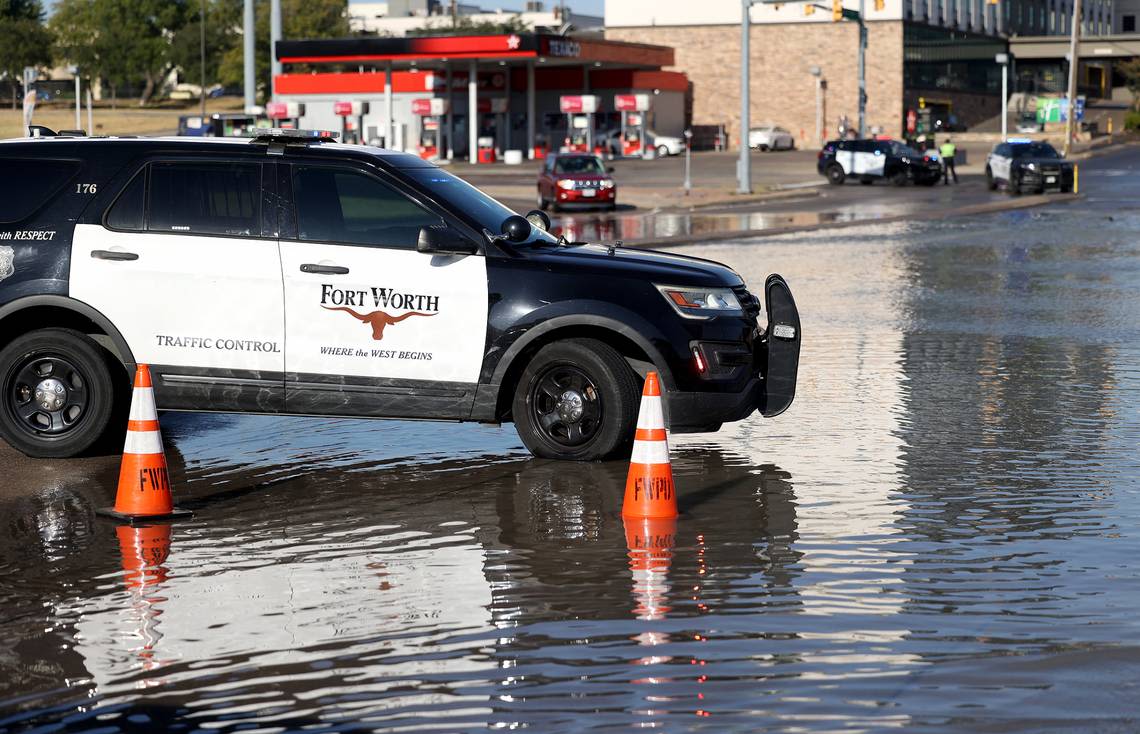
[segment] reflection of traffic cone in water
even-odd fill
[[[132,627],[130,638],[138,639],[138,645],[130,649],[139,659],[143,670],[155,670],[166,663],[155,655],[162,637],[159,627],[159,619],[162,614],[161,604],[167,600],[161,593],[161,584],[166,581],[169,572],[164,563],[169,555],[171,543],[171,529],[169,524],[150,525],[119,525],[116,529],[120,550],[124,584],[131,595],[130,623]],[[149,680],[136,684],[142,687],[157,685],[161,681]]]
[[[141,589],[165,581],[168,571],[163,565],[169,555],[171,539],[171,529],[169,523],[140,526],[121,525],[116,528],[124,574],[124,582],[129,589]]]
[[[633,579],[633,593],[638,605],[633,610],[637,618],[649,620],[661,619],[670,608],[665,605],[668,589],[667,574],[671,565],[676,534],[676,519],[624,517],[624,523],[630,568]]]
[[[100,513],[131,522],[141,520],[190,515],[188,511],[174,508],[172,498],[167,464],[163,450],[149,367],[139,363],[136,372],[126,439],[120,472],[115,507],[100,509]]]
[[[659,382],[657,372],[649,372],[645,380],[627,481],[622,513],[626,518],[674,518],[678,516],[676,496],[669,457]]]

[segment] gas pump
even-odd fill
[[[302,103],[288,102],[290,103],[278,102],[271,102],[265,106],[266,116],[275,121],[278,127],[295,129],[299,127],[299,120],[305,113],[305,105]]]
[[[587,152],[593,150],[593,115],[598,109],[598,97],[594,95],[565,95],[560,97],[560,111],[567,115],[567,133],[563,149],[572,152]]]
[[[645,129],[646,114],[649,110],[651,97],[647,94],[617,94],[615,98],[615,109],[622,112],[621,123],[621,155],[626,156],[637,156],[642,154],[645,148],[644,142],[646,138]]]
[[[429,160],[438,160],[443,147],[441,117],[446,114],[448,109],[447,100],[442,98],[421,98],[412,101],[412,112],[420,121],[417,145],[420,157]]]
[[[358,101],[339,101],[334,103],[333,112],[342,119],[341,128],[341,141],[348,143],[358,143],[363,142],[363,116],[369,113],[369,103]]]

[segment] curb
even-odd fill
[[[881,224],[909,221],[935,221],[958,217],[1032,208],[1054,203],[1067,203],[1086,199],[1084,195],[1070,193],[1048,195],[1040,194],[997,202],[990,202],[927,214],[922,213],[822,223],[810,225],[793,225],[752,230],[738,230],[674,236],[662,238],[626,241],[623,246],[639,248],[661,248],[724,240],[760,238],[792,233],[848,228],[857,226]]]

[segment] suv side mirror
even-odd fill
[[[463,255],[476,254],[478,250],[478,245],[457,232],[445,226],[425,226],[420,229],[417,241],[417,251],[426,254],[446,254]]]
[[[606,173],[611,174],[615,172],[615,168],[613,166],[609,166],[605,168],[606,172]]]
[[[526,219],[532,226],[545,232],[549,232],[551,225],[551,221],[549,217],[545,212],[536,209],[527,213]]]

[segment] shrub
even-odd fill
[[[1140,130],[1140,111],[1130,111],[1126,114],[1124,126],[1126,130]]]

